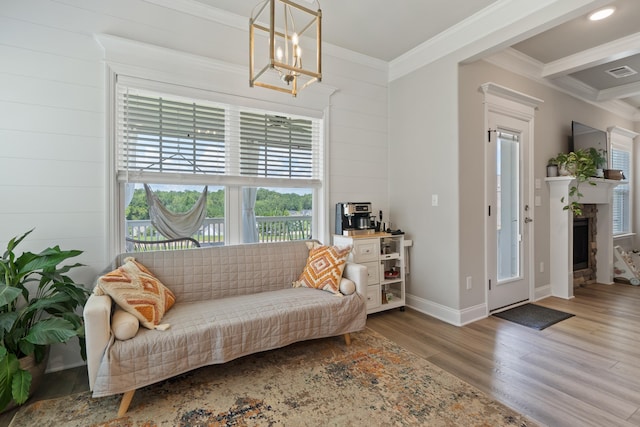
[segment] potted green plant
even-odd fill
[[[84,305],[89,292],[65,274],[72,269],[83,265],[78,263],[60,266],[66,260],[80,255],[82,251],[74,250],[63,251],[58,246],[50,247],[39,253],[24,252],[17,257],[16,248],[34,229],[10,240],[0,262],[0,410],[6,409],[8,404],[23,404],[30,394],[33,375],[25,366],[33,359],[32,363],[46,365],[49,346],[55,343],[64,343],[73,337],[79,337],[82,357],[85,358],[84,331],[82,316],[76,310]]]
[[[575,177],[575,185],[569,186],[569,198],[572,200],[566,204],[563,209],[572,211],[577,216],[582,214],[582,206],[579,202],[583,195],[580,191],[580,185],[586,182],[590,185],[595,185],[597,184],[589,179],[596,175],[596,165],[593,154],[588,149],[580,149],[575,151],[567,153],[560,153],[556,158],[560,170],[565,169],[566,173],[560,172],[561,175],[570,175]],[[564,203],[566,199],[562,198],[561,201]]]

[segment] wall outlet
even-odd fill
[[[467,290],[471,290],[472,288],[472,278],[471,276],[467,276],[466,279],[466,288]]]
[[[432,194],[432,206],[438,206],[438,195],[436,194]]]

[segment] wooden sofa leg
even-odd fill
[[[350,333],[348,333],[344,334],[344,336],[345,342],[347,346],[351,345],[351,340]]]
[[[118,417],[122,417],[127,411],[134,395],[135,391],[135,390],[136,389],[125,392],[123,395],[120,406],[118,412]]]

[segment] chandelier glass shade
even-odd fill
[[[250,20],[250,59],[249,63],[250,75],[250,86],[264,87],[297,96],[298,91],[303,89],[311,83],[322,80],[321,65],[321,22],[322,14],[318,1],[312,1],[318,6],[316,11],[288,0],[265,0],[256,6]]]

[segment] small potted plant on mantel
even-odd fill
[[[591,150],[596,151],[596,155],[600,154],[594,149],[580,149],[567,153],[560,153],[554,158],[558,166],[559,174],[565,176],[571,176],[575,177],[575,185],[569,186],[569,197],[571,200],[562,209],[569,210],[576,216],[582,215],[582,205],[578,202],[583,196],[579,189],[581,184],[586,182],[590,185],[596,185],[596,182],[589,179],[596,176],[596,161],[600,161],[593,154]],[[565,203],[564,196],[560,202]]]
[[[64,343],[76,336],[80,339],[81,355],[85,358],[83,317],[76,312],[86,303],[88,291],[66,275],[72,269],[83,264],[59,265],[68,259],[80,255],[82,251],[74,250],[63,251],[57,246],[48,248],[39,253],[24,252],[18,257],[15,252],[16,248],[33,230],[10,240],[4,253],[0,259],[0,411],[25,402],[34,389],[34,385],[44,372],[47,362],[49,346],[56,343]]]

